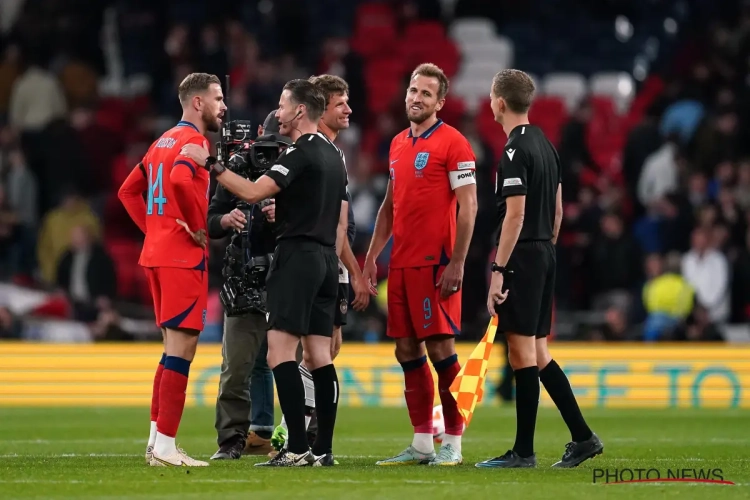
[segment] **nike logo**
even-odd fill
[[[431,326],[432,323],[426,323],[428,324],[423,324],[423,329],[427,329],[430,325]]]
[[[398,158],[397,160],[394,160],[390,162],[391,165],[397,162],[398,160],[399,162]]]
[[[506,152],[511,161],[513,160],[513,157],[516,151],[515,149],[510,149],[506,151]]]

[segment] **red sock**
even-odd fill
[[[405,398],[411,421],[415,433],[433,433],[432,416],[432,412],[434,400],[434,383],[432,375],[428,365],[426,356],[419,359],[400,364],[404,370],[405,386]]]
[[[460,365],[457,360],[457,355],[455,354],[446,359],[434,364],[438,377],[438,382],[439,394],[443,410],[446,434],[457,436],[461,436],[463,432],[464,422],[463,416],[459,412],[457,403],[450,391],[450,387],[460,370]]]
[[[174,438],[178,430],[185,404],[190,362],[184,359],[172,356],[166,356],[163,374],[159,392],[159,413],[157,419],[157,432]]]
[[[158,415],[159,411],[159,399],[160,385],[163,373],[166,354],[163,354],[160,362],[157,368],[154,379],[153,386],[152,394],[151,411],[150,419],[152,422],[157,420]]]

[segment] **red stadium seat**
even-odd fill
[[[529,118],[532,123],[540,127],[553,144],[558,145],[562,128],[568,120],[567,110],[564,101],[558,97],[550,96],[540,96],[535,100],[529,113]]]
[[[390,53],[398,43],[396,29],[394,25],[374,25],[360,28],[356,31],[350,43],[353,50],[362,56],[366,59]]]
[[[355,29],[365,26],[380,25],[388,24],[395,25],[396,21],[394,13],[390,6],[381,2],[367,2],[358,6],[355,13]]]
[[[397,58],[378,58],[367,63],[365,67],[364,73],[367,90],[368,108],[371,113],[378,113],[387,112],[396,97],[404,91],[403,77],[406,76],[403,62]]]
[[[404,41],[407,42],[421,42],[420,41],[432,43],[445,39],[446,35],[445,27],[442,23],[434,21],[416,21],[408,24],[404,31]]]

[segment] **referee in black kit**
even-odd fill
[[[496,195],[500,228],[497,252],[492,267],[492,278],[487,303],[490,314],[498,317],[498,331],[505,334],[509,348],[509,356],[516,380],[516,406],[517,422],[516,439],[513,448],[501,456],[476,464],[483,468],[512,468],[535,467],[537,463],[534,451],[534,433],[540,394],[539,379],[559,410],[573,437],[562,458],[553,467],[573,467],[603,452],[603,445],[584,420],[566,375],[550,355],[546,340],[551,328],[556,262],[555,246],[562,218],[562,194],[560,161],[555,149],[539,128],[529,124],[528,116],[535,90],[533,82],[527,73],[516,70],[503,70],[494,77],[491,90],[491,106],[496,121],[501,124],[508,138],[496,177]]]
[[[288,426],[288,446],[267,463],[255,465],[288,467],[319,465],[333,465],[332,444],[339,394],[337,374],[332,362],[330,345],[338,290],[338,256],[341,246],[335,243],[345,237],[347,216],[346,172],[339,151],[318,129],[318,123],[325,109],[325,99],[318,87],[306,80],[292,80],[284,86],[277,113],[280,124],[280,134],[291,138],[295,142],[286,149],[273,167],[254,183],[229,171],[203,148],[196,145],[185,145],[182,153],[215,171],[217,181],[240,198],[250,203],[273,197],[276,202],[277,244],[267,281],[268,335],[268,362],[274,373],[280,405]],[[318,423],[318,433],[311,452],[306,438],[305,425],[305,394],[296,359],[300,337],[303,343],[305,362],[313,377]]]

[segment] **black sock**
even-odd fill
[[[287,424],[288,432],[288,449],[291,453],[300,454],[305,453],[310,450],[306,439],[305,420],[305,396],[304,387],[296,361],[289,361],[277,365],[273,370],[280,406]]]
[[[318,423],[318,432],[312,448],[313,455],[320,456],[332,452],[332,444],[336,418],[339,395],[339,387],[336,369],[333,364],[330,364],[312,371],[311,371],[315,387],[316,414]]]
[[[270,439],[272,436],[272,432],[268,431],[264,431],[260,430],[261,431],[255,431],[256,435],[262,439]]]
[[[547,366],[539,372],[539,376],[542,383],[553,401],[557,407],[563,419],[571,432],[572,441],[579,442],[587,440],[592,437],[592,432],[586,423],[577,402],[568,379],[564,372],[554,360],[551,360]]]
[[[516,439],[513,449],[518,455],[524,458],[531,457],[534,453],[534,441],[535,427],[540,394],[539,379],[539,372],[537,366],[533,366],[516,370],[514,373],[516,381],[516,408],[517,424]]]

